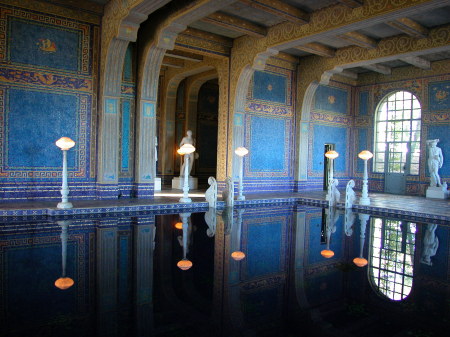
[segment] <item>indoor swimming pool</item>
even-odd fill
[[[449,222],[426,223],[335,209],[289,203],[285,205],[228,209],[215,211],[169,214],[138,212],[47,217],[12,217],[0,224],[0,336],[309,336],[441,336],[450,322]]]

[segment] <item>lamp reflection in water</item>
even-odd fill
[[[334,251],[330,250],[331,234],[336,232],[336,228],[335,224],[339,216],[339,215],[334,207],[331,207],[326,210],[327,214],[326,222],[326,226],[327,244],[326,249],[321,251],[321,255],[325,258],[330,258],[334,256]]]
[[[330,200],[331,196],[331,184],[333,183],[334,175],[334,159],[336,159],[339,155],[340,154],[336,151],[334,150],[330,150],[325,153],[325,157],[329,159],[330,159],[330,164],[328,170],[327,192],[327,200]]]
[[[191,198],[188,197],[189,187],[189,154],[193,153],[195,151],[195,147],[191,144],[185,144],[181,146],[181,148],[177,150],[177,154],[184,155],[185,166],[184,164],[185,171],[184,174],[183,193],[183,197],[182,197],[178,200],[183,203],[188,203],[192,202]]]
[[[244,252],[240,251],[241,243],[241,237],[242,219],[243,221],[242,216],[244,212],[244,209],[239,209],[237,210],[238,216],[235,226],[233,222],[231,233],[231,248],[232,252],[231,256],[235,261],[239,261],[243,260],[246,256]]]
[[[62,201],[57,204],[57,208],[66,209],[73,207],[72,203],[68,202],[68,197],[69,191],[67,179],[68,179],[67,164],[67,151],[75,145],[75,142],[71,139],[67,137],[62,137],[56,141],[55,145],[62,150],[63,154],[63,161],[62,182],[61,193],[62,197]]]
[[[191,214],[192,213],[182,213],[180,214],[182,221],[182,231],[183,229],[182,237],[183,255],[183,259],[178,262],[177,264],[178,268],[185,271],[186,270],[190,269],[193,265],[191,261],[187,259],[188,244],[189,226],[188,219]]]
[[[370,205],[370,199],[368,195],[368,176],[367,161],[373,157],[373,155],[370,151],[366,150],[362,150],[358,155],[360,159],[364,160],[364,173],[363,180],[362,195],[359,201],[359,204],[364,205]]]
[[[367,258],[366,260],[363,256],[363,252],[365,240],[366,225],[370,217],[370,215],[366,214],[359,214],[360,226],[360,250],[359,257],[354,258],[353,261],[355,265],[359,267],[363,267],[367,265],[368,263]]]
[[[66,276],[66,268],[67,252],[68,232],[68,228],[72,221],[65,220],[67,221],[60,221],[56,222],[61,226],[61,235],[60,235],[62,246],[62,273],[61,277],[56,280],[54,284],[58,288],[62,290],[66,290],[74,285],[74,280]]]
[[[236,148],[235,153],[240,158],[239,161],[239,193],[237,199],[238,200],[245,200],[245,196],[243,194],[243,157],[248,154],[249,151],[244,147],[240,147]]]

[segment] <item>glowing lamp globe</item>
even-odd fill
[[[367,265],[368,263],[367,259],[359,257],[353,259],[354,264],[359,267],[363,267]]]
[[[231,256],[235,261],[239,261],[245,258],[246,254],[240,251],[236,251],[232,253]]]
[[[370,151],[366,150],[362,150],[364,151],[361,151],[358,155],[359,158],[364,160],[368,160],[372,158],[373,156],[373,155]]]
[[[244,147],[237,147],[235,151],[236,155],[240,156],[241,157],[242,157],[248,154],[250,152]]]
[[[71,139],[68,137],[62,137],[55,142],[56,146],[60,148],[62,150],[68,150],[74,146],[75,144],[75,142]]]
[[[180,230],[184,227],[183,226],[182,222],[178,222],[175,224],[175,228]]]
[[[339,153],[333,150],[332,150],[325,152],[325,157],[329,158],[330,159],[336,159],[339,155]]]
[[[330,258],[334,256],[334,252],[332,250],[326,249],[321,251],[321,255],[325,258]]]
[[[190,269],[193,265],[193,264],[190,260],[184,259],[182,260],[181,260],[177,263],[177,267],[184,271]]]
[[[196,150],[195,147],[191,144],[184,144],[181,148],[177,150],[177,153],[181,155],[189,154],[194,152]]]
[[[74,284],[74,280],[68,277],[62,277],[58,279],[54,283],[56,287],[62,290],[65,290],[73,286]]]

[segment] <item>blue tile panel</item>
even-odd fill
[[[64,136],[69,137],[78,143],[79,118],[78,114],[79,98],[73,94],[57,94],[31,90],[17,89],[10,89],[8,97],[8,108],[5,122],[7,126],[6,137],[5,170],[50,170],[61,169],[62,163],[61,151],[55,146],[55,141]],[[75,165],[77,146],[72,150],[68,151],[68,169],[73,169]]]
[[[286,171],[285,160],[286,153],[289,149],[286,149],[286,122],[282,119],[278,119],[252,116],[251,121],[250,154],[249,172],[282,172]]]
[[[130,133],[131,103],[129,100],[122,100],[122,125],[121,140],[122,138],[121,145],[121,170],[127,171],[129,167],[130,143]]]
[[[312,157],[313,161],[312,166],[312,170],[318,173],[323,172],[324,166],[324,145],[327,143],[335,144],[335,150],[339,153],[339,157],[334,160],[334,164],[335,172],[346,172],[347,148],[347,128],[338,126],[330,126],[317,124],[313,126],[313,140]]]
[[[359,97],[359,109],[358,113],[363,116],[368,115],[368,111],[369,107],[368,105],[369,103],[368,101],[369,97],[369,93],[366,91],[362,91],[364,92],[360,92]]]
[[[361,151],[369,149],[368,148],[368,130],[364,128],[358,128],[357,131],[358,142],[357,146],[358,146],[356,154],[360,153]],[[360,173],[363,173],[364,169],[364,161],[358,158],[357,157],[357,162],[356,171]]]
[[[442,82],[434,82],[429,84],[428,88],[429,106],[429,110],[431,111],[450,110],[450,81],[444,81]]]
[[[260,71],[255,71],[253,79],[253,97],[254,99],[280,103],[286,104],[286,100],[287,78],[284,76],[268,72]]]
[[[315,94],[314,109],[317,110],[332,112],[345,114],[349,113],[347,103],[348,97],[347,90],[342,89],[335,87],[319,85]]]
[[[9,53],[9,60],[13,63],[31,65],[41,67],[58,69],[75,72],[81,69],[81,35],[81,31],[63,29],[59,27],[50,25],[46,25],[16,18],[11,18],[8,22],[8,27],[10,39],[8,47]]]

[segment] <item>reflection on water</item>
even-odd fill
[[[36,222],[11,222],[0,225],[0,336],[292,336],[440,336],[449,322],[449,228],[445,226],[377,217],[344,210],[287,205],[269,208],[230,209],[191,214],[118,216],[91,220],[77,219]]]

